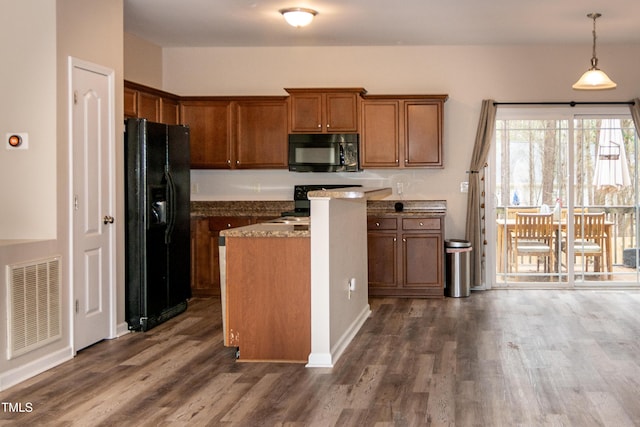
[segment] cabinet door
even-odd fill
[[[236,103],[236,130],[235,153],[235,168],[288,168],[287,153],[288,148],[287,119],[287,109],[286,100],[281,101],[245,101]]]
[[[405,136],[404,140],[405,148],[404,158],[405,166],[432,167],[443,167],[441,130],[442,122],[442,103],[431,103],[407,101],[405,104],[405,123],[404,130]]]
[[[211,232],[208,218],[200,218],[192,220],[191,228],[192,238],[191,242],[192,278],[191,288],[193,297],[202,296],[219,295],[219,269],[214,271],[213,265],[217,258],[214,252],[214,247],[217,254],[217,243],[215,235]]]
[[[138,117],[138,92],[133,89],[125,87],[124,90],[124,114],[125,118],[134,118]]]
[[[138,117],[147,119],[152,122],[160,122],[160,106],[161,98],[157,95],[147,93],[139,91],[138,94]]]
[[[327,93],[325,96],[325,127],[324,131],[329,132],[341,133],[352,132],[357,132],[358,128],[358,95],[354,93]]]
[[[290,109],[291,131],[296,132],[319,133],[323,131],[322,118],[322,94],[318,93],[301,93],[299,94],[292,94],[290,98]]]
[[[376,288],[397,288],[397,270],[398,262],[397,239],[395,232],[385,232],[369,231],[367,239],[368,259],[368,274],[369,290],[371,295],[376,295]]]
[[[362,167],[397,167],[399,160],[399,103],[396,101],[363,101],[362,105],[361,158]]]
[[[253,222],[251,217],[207,217],[203,218],[193,219],[191,228],[192,232],[192,296],[203,296],[220,295],[220,277],[218,240],[220,231],[225,229],[238,227],[251,224]]]
[[[429,287],[442,288],[442,280],[443,242],[440,234],[405,233],[402,235],[403,257],[403,279],[404,287],[409,288],[420,288]]]
[[[174,125],[179,123],[179,103],[173,99],[165,98],[161,98],[160,110],[161,112],[161,123],[170,125]]]
[[[231,164],[230,148],[231,136],[231,109],[229,101],[185,101],[181,103],[180,114],[182,124],[190,126],[191,158],[191,168],[229,168]]]

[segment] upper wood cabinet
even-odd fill
[[[360,98],[366,91],[362,88],[334,88],[324,89],[305,88],[301,89],[285,89],[290,95],[290,132],[295,133],[349,133],[358,132]]]
[[[182,124],[189,126],[190,130],[191,168],[231,168],[231,162],[232,112],[231,100],[182,100],[180,104],[180,115]]]
[[[443,105],[448,95],[378,95],[376,96],[365,96],[362,102],[361,127],[361,164],[363,168],[443,167],[442,131],[443,127]]]
[[[175,124],[179,123],[178,97],[175,95],[132,82],[124,81],[124,112],[125,118],[144,118],[150,121],[155,122],[169,124]]]
[[[244,100],[235,102],[235,134],[234,167],[239,168],[288,168],[288,155],[287,108],[286,97],[278,98]]]
[[[252,168],[287,168],[287,108],[286,97],[210,97],[206,98],[183,98],[180,104],[181,123],[189,126],[191,130],[191,168],[221,169]]]

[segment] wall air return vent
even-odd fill
[[[61,299],[60,286],[61,278],[59,257],[54,258],[7,266],[8,296],[7,300],[8,326],[8,352],[7,357],[10,359],[43,346],[60,338],[61,334]]]

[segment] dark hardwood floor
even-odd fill
[[[640,426],[640,291],[561,291],[507,290],[472,293],[471,298],[436,300],[404,299],[371,299],[372,315],[333,369],[310,369],[298,364],[235,363],[234,349],[223,347],[219,299],[193,299],[187,312],[145,333],[137,333],[97,344],[80,352],[74,359],[1,393],[0,401],[32,406],[32,412],[15,413],[0,408],[0,425],[44,426],[226,426],[427,426]]]

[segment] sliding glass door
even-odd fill
[[[489,201],[487,215],[492,221],[487,226],[488,232],[495,235],[495,247],[488,252],[496,255],[486,267],[488,282],[492,287],[518,287],[633,286],[638,284],[638,198],[637,177],[638,139],[627,108],[602,110],[574,107],[570,108],[523,108],[499,109],[496,124],[496,137],[488,173],[488,183],[493,200]]]

